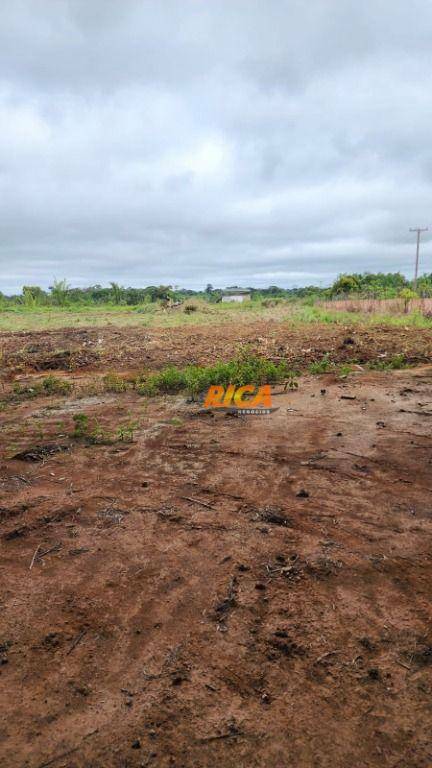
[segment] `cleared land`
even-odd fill
[[[137,768],[143,766],[318,768],[374,767],[429,768],[432,762],[432,581],[432,365],[432,330],[427,328],[319,324],[303,326],[258,318],[255,323],[189,328],[90,328],[1,334],[3,405],[0,412],[1,630],[0,638],[1,764],[9,768]],[[284,359],[303,372],[326,355],[338,365],[354,361],[354,372],[342,379],[337,369],[323,376],[302,375],[295,393],[275,387],[274,404],[279,409],[267,418],[240,418],[207,412],[183,395],[143,398],[129,386],[122,392],[109,391],[103,376],[115,372],[130,380],[138,371],[231,358],[242,344],[272,360]],[[69,392],[33,396],[14,393],[13,384],[30,389],[50,373],[74,386]],[[111,439],[94,444],[78,433],[76,416],[86,417]],[[368,363],[385,362],[398,355],[414,367],[392,371],[368,371]]]

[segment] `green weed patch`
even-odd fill
[[[62,379],[53,375],[49,375],[40,381],[30,385],[22,385],[16,382],[13,387],[13,394],[21,398],[31,398],[43,395],[47,396],[54,395],[67,395],[72,391],[73,387],[72,383],[64,379]]]
[[[292,390],[297,387],[297,374],[291,370],[288,364],[284,361],[277,363],[243,351],[236,359],[228,362],[220,362],[207,366],[201,366],[191,365],[184,368],[168,367],[157,373],[140,377],[136,381],[136,389],[139,394],[150,396],[161,394],[174,394],[185,390],[193,397],[205,391],[212,385],[219,385],[226,386],[232,384],[238,387],[249,384],[258,385],[286,382]]]

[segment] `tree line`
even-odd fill
[[[0,307],[11,305],[19,305],[31,308],[48,306],[64,307],[76,305],[117,305],[136,306],[155,303],[170,304],[193,298],[199,298],[212,303],[220,302],[224,289],[214,287],[208,283],[204,291],[195,291],[191,289],[181,289],[163,285],[139,288],[122,286],[113,281],[107,288],[98,284],[83,288],[73,288],[64,280],[56,281],[46,291],[39,286],[25,285],[20,294],[7,296],[0,293]],[[334,299],[351,297],[362,298],[394,298],[400,296],[407,298],[418,296],[432,296],[432,273],[422,275],[418,280],[416,292],[413,291],[413,284],[401,273],[364,272],[365,273],[340,274],[331,286],[324,288],[312,285],[287,289],[272,285],[265,288],[249,288],[253,300],[272,299],[276,300],[317,299]],[[230,286],[231,290],[240,286]]]

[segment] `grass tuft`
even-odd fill
[[[116,373],[112,372],[104,376],[103,381],[103,386],[105,391],[108,392],[120,393],[126,391],[127,387],[127,382],[121,377]]]
[[[325,354],[320,361],[312,362],[309,366],[309,372],[314,375],[328,373],[335,370],[335,362],[331,361],[328,354]]]
[[[100,425],[96,418],[93,418],[91,423],[88,416],[84,413],[78,413],[73,416],[74,428],[70,436],[75,439],[83,441],[91,445],[111,445],[117,442],[133,442],[134,434],[139,425],[137,421],[129,421],[118,425],[114,433],[109,432]]]

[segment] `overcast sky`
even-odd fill
[[[432,225],[432,2],[425,0],[201,0],[5,0],[0,12],[0,291],[15,291],[25,284],[49,285],[56,276],[78,286],[115,280],[125,285],[170,284],[198,288],[206,285],[328,284],[340,271],[378,270],[412,272],[415,240],[408,227]],[[425,239],[420,270],[432,272],[432,240]]]

